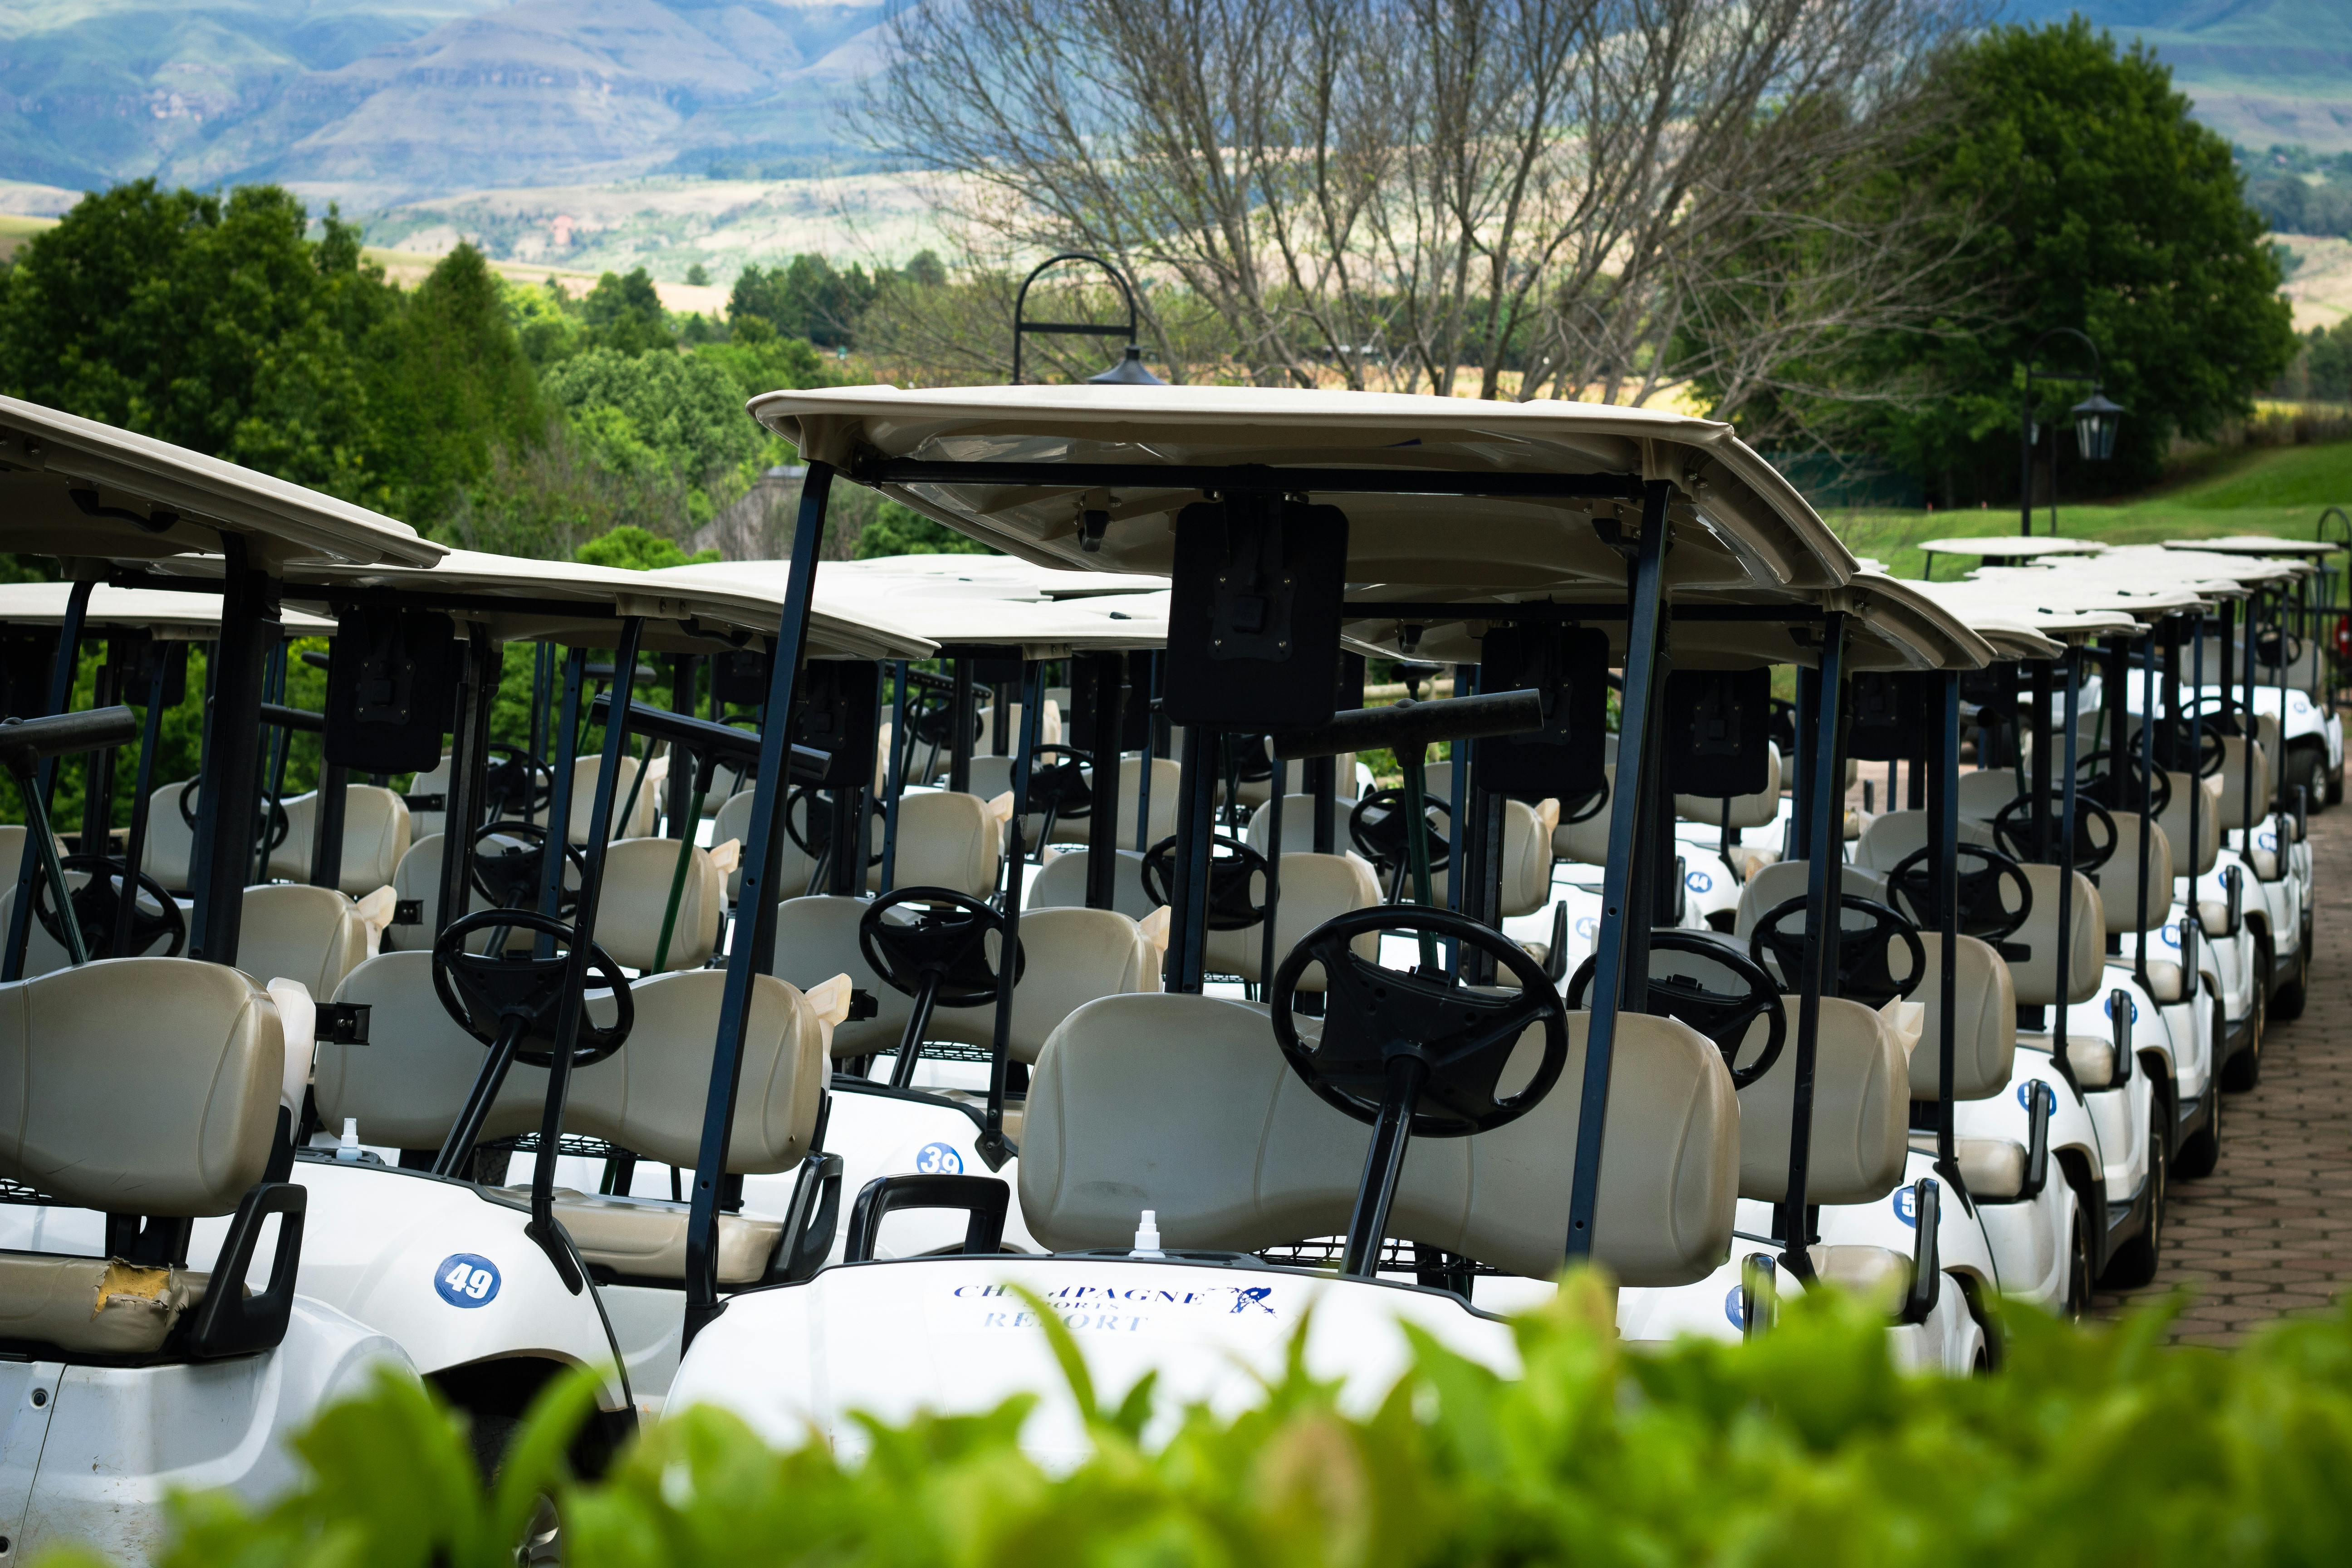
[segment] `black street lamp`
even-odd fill
[[[2120,418],[2126,410],[2103,395],[2103,364],[2096,345],[2084,331],[2061,326],[2045,331],[2035,339],[2027,354],[2024,395],[2021,430],[2021,536],[2032,535],[2032,469],[2038,428],[2034,416],[2033,384],[2037,374],[2052,379],[2078,379],[2036,369],[2035,359],[2043,344],[2055,335],[2074,338],[2089,350],[2094,363],[2093,393],[2068,411],[2074,416],[2079,455],[2086,461],[2105,461],[2112,458]],[[2051,466],[2052,535],[2056,534],[2056,490],[2057,443],[2053,430]]]
[[[1124,338],[1127,346],[1120,361],[1109,370],[1087,378],[1090,384],[1165,385],[1144,365],[1137,341],[1137,318],[1133,292],[1123,274],[1110,261],[1091,253],[1060,253],[1041,263],[1024,279],[1016,300],[1012,384],[1023,384],[1023,340],[1027,333]],[[1037,277],[1053,267],[1070,261],[1088,262],[1105,271],[1118,290],[1126,306],[1127,319],[1123,326],[1075,322],[1034,322],[1024,320],[1026,296]]]

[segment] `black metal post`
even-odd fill
[[[1833,611],[1824,616],[1820,641],[1819,701],[1812,763],[1816,774],[1810,800],[1811,853],[1808,860],[1807,927],[1799,985],[1799,1005],[1792,1072],[1788,1176],[1780,1212],[1784,1263],[1801,1280],[1813,1279],[1808,1194],[1810,1146],[1818,1053],[1821,1001],[1830,986],[1838,924],[1842,921],[1843,782],[1840,743],[1846,616]]]
[[[221,634],[212,661],[206,748],[208,766],[202,775],[190,879],[195,901],[186,952],[190,958],[235,966],[241,926],[245,866],[258,804],[259,706],[265,659],[282,635],[278,584],[262,572],[248,567],[243,536],[224,535],[224,591],[221,608]]]
[[[27,826],[7,935],[5,959],[0,959],[0,983],[21,981],[28,946],[35,884],[54,847],[43,841],[43,826],[57,770],[57,760],[49,757],[37,763],[26,801]],[[44,714],[10,717],[41,717],[68,711],[83,627],[94,582],[82,579],[70,587],[51,668],[47,706]],[[55,888],[61,917],[68,907],[61,883]],[[231,560],[242,563],[241,538],[226,536],[239,546]],[[126,900],[136,896],[126,889]]]

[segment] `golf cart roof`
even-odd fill
[[[2176,574],[2188,574],[2200,580],[2263,586],[2288,583],[2318,571],[2316,558],[2268,556],[2202,550],[2193,544],[2182,546],[2169,544],[2136,546],[2116,552],[2113,557],[2152,574],[2168,570]]]
[[[2098,554],[2106,547],[2088,541],[2042,536],[1987,536],[1945,538],[1925,542],[1917,546],[1923,552],[1991,561],[2017,561],[2064,555]]]
[[[2108,635],[2133,636],[2143,630],[2146,620],[2203,607],[2209,595],[2176,580],[2169,584],[2147,582],[2129,574],[2025,568],[1982,568],[1954,589],[1975,592],[2019,615],[2032,615],[2036,628],[2052,637],[2075,639]]]
[[[2145,592],[2194,594],[2209,601],[2246,596],[2262,588],[2292,581],[2305,570],[2300,563],[2272,560],[2169,551],[2156,545],[2120,547],[2091,562],[2069,561],[2051,563],[2046,570],[2075,581]]]
[[[225,536],[243,537],[251,563],[274,573],[286,563],[303,560],[426,566],[446,552],[404,522],[299,485],[147,437],[13,398],[0,397],[0,548],[21,553],[132,561],[221,551]]]
[[[1018,647],[1026,659],[1052,659],[1080,652],[1160,648],[1166,644],[1169,595],[1166,588],[1066,598],[1045,597],[1025,580],[1043,574],[1038,568],[1016,561],[1019,574],[999,574],[997,581],[960,579],[944,574],[900,574],[844,570],[874,563],[825,563],[817,573],[818,594],[838,615],[882,615],[943,647]],[[791,574],[788,562],[763,561],[672,567],[647,575],[661,579],[699,584],[719,580],[758,587],[781,598]]]
[[[2236,535],[2219,538],[2166,542],[2160,548],[2225,554],[2291,558],[2316,558],[2346,550],[2348,546],[2339,542],[2290,540],[2261,535]]]
[[[385,594],[488,627],[499,641],[557,639],[585,647],[616,643],[621,617],[643,616],[646,622],[641,646],[646,651],[700,653],[742,646],[751,637],[774,636],[782,608],[782,586],[732,574],[714,580],[455,550],[430,568],[298,564],[287,573],[284,595],[289,600],[320,604],[357,592]],[[822,598],[810,616],[808,657],[822,658],[922,658],[935,651],[931,644],[866,607],[826,605]],[[173,563],[170,569],[218,575],[217,557],[200,563]]]
[[[2066,602],[2067,595],[2038,592],[2051,575],[2022,569],[1981,571],[1959,582],[1911,582],[1908,586],[1937,602],[1997,646],[2011,643],[2024,651],[2003,653],[2006,658],[2054,658],[2063,652],[2063,639],[2106,635],[2134,636],[2141,629],[2137,616],[2119,609],[2075,607]]]
[[[1077,571],[1039,565],[1014,556],[992,554],[924,553],[825,563],[824,575],[863,584],[867,582],[910,584],[929,595],[969,593],[975,595],[1036,600],[1055,600],[1164,592],[1171,586],[1170,578],[1158,574]]]
[[[219,635],[221,595],[212,593],[120,587],[100,584],[94,585],[84,617],[87,628],[146,631],[166,640],[206,640]],[[0,626],[61,626],[72,584],[65,582],[0,584]],[[333,619],[289,608],[281,617],[288,636],[331,637],[337,628]]]
[[[1628,563],[1610,540],[1638,517],[1643,480],[1674,483],[1667,588],[1812,590],[1843,584],[1857,570],[1850,552],[1790,484],[1721,423],[1654,410],[1561,402],[1514,403],[1410,395],[1251,387],[1091,385],[901,389],[886,385],[772,392],[751,401],[752,414],[819,460],[969,536],[1034,563],[1093,571],[1164,573],[1171,567],[1176,513],[1249,469],[1297,470],[1297,489],[1340,505],[1349,518],[1349,580],[1469,593],[1622,592]],[[1079,518],[1089,510],[1110,519],[1096,552],[1083,548]]]

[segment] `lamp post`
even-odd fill
[[[2076,379],[2037,370],[2035,361],[2042,345],[2055,335],[2074,338],[2089,350],[2094,363],[2093,392],[2069,411],[2074,416],[2079,455],[2086,461],[2104,461],[2111,458],[2120,418],[2126,410],[2103,395],[2103,364],[2096,345],[2084,331],[2061,326],[2045,331],[2035,339],[2025,358],[2025,384],[2021,429],[2021,535],[2030,537],[2032,531],[2032,468],[2037,432],[2032,389],[2037,374],[2058,379]],[[2053,428],[2052,463],[2052,533],[2055,535],[2057,440]]]
[[[1121,361],[1109,370],[1088,378],[1088,384],[1149,385],[1166,384],[1144,366],[1137,339],[1137,318],[1133,292],[1123,274],[1111,262],[1092,253],[1059,253],[1038,265],[1024,279],[1016,300],[1012,384],[1023,384],[1023,339],[1029,333],[1124,338],[1126,346]],[[1068,261],[1089,262],[1108,274],[1126,305],[1127,320],[1123,326],[1075,322],[1034,322],[1024,320],[1026,296],[1036,279],[1049,268]]]

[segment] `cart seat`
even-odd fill
[[[1766,786],[1758,792],[1731,797],[1729,804],[1729,826],[1742,831],[1768,826],[1778,819],[1781,796],[1782,762],[1778,746],[1768,742],[1769,763]],[[1675,813],[1680,820],[1722,828],[1725,803],[1721,798],[1679,794],[1675,796]]]
[[[1823,997],[1820,1005],[1806,1197],[1810,1204],[1875,1203],[1902,1183],[1907,1149],[1910,1070],[1901,1040],[1877,1011],[1844,998]],[[1782,997],[1788,1034],[1781,1055],[1763,1078],[1738,1091],[1741,1196],[1773,1203],[1787,1198],[1800,999]],[[1764,1042],[1759,1033],[1742,1051],[1742,1063],[1752,1061]]]
[[[2020,794],[2016,774],[2008,767],[1964,771],[1958,775],[1957,807],[1963,818],[1990,825],[1993,818]]]
[[[780,897],[800,897],[807,893],[816,868],[815,862],[785,833],[780,845],[779,873],[771,891]],[[748,844],[751,835],[755,792],[747,790],[730,796],[714,814],[710,843],[717,846],[733,840]],[[725,898],[730,906],[740,900],[743,869],[739,857],[738,864],[725,874]],[[883,826],[878,812],[872,822],[871,850],[878,854],[883,839]]]
[[[1286,853],[1314,852],[1315,801],[1311,794],[1290,794],[1284,797],[1284,848]],[[1271,802],[1257,808],[1251,816],[1246,841],[1262,854],[1266,851],[1271,830]],[[1348,852],[1349,837],[1346,826],[1357,802],[1352,797],[1335,796],[1335,852]]]
[[[1054,1250],[1129,1247],[1141,1209],[1155,1209],[1165,1247],[1246,1252],[1344,1231],[1352,1210],[1372,1130],[1325,1103],[1286,1066],[1263,1008],[1204,994],[1164,994],[1109,997],[1078,1009],[1050,1037],[1033,1075],[1019,1167],[1020,1201],[1031,1233]],[[1675,1019],[1621,1015],[1603,1148],[1593,1257],[1626,1285],[1667,1287],[1703,1279],[1728,1256],[1738,1167],[1737,1106],[1718,1052]],[[1416,1139],[1409,1148],[1389,1226],[1391,1236],[1442,1247],[1511,1273],[1548,1279],[1563,1265],[1588,1014],[1569,1015],[1570,1057],[1558,1086],[1525,1117],[1468,1139]],[[1531,1068],[1533,1041],[1520,1047]]]
[[[725,897],[724,879],[706,849],[673,839],[645,837],[618,840],[607,849],[593,938],[619,964],[640,973],[655,971],[673,885],[678,886],[678,901],[662,970],[676,971],[703,967],[717,949]],[[688,860],[681,884],[677,875],[681,848]]]
[[[1275,960],[1277,970],[1293,947],[1313,930],[1337,916],[1381,903],[1380,887],[1368,863],[1352,855],[1287,854],[1281,858],[1281,886],[1276,910]],[[1208,973],[1238,975],[1253,984],[1272,978],[1263,971],[1264,921],[1235,930],[1208,931],[1204,963]],[[1322,990],[1319,966],[1311,966],[1299,984],[1302,990]],[[1376,954],[1377,936],[1369,932],[1354,945],[1368,960]]]
[[[1083,906],[1086,901],[1087,871],[1089,851],[1082,847],[1060,853],[1046,862],[1030,882],[1025,910]],[[1114,877],[1113,909],[1138,921],[1147,918],[1154,907],[1142,884],[1143,854],[1124,848],[1117,851],[1118,868]]]
[[[2011,951],[2022,947],[2027,956],[2007,958],[2017,1003],[2022,1006],[2048,1006],[2056,1003],[2060,867],[2030,862],[2022,867],[2032,890],[2032,909],[2025,922],[2005,941]],[[2085,874],[2074,873],[2068,1003],[2084,1003],[2098,994],[2104,982],[2105,931],[2099,892]]]
[[[2143,890],[2141,866],[2143,849],[2140,822],[2136,814],[2122,812],[2115,814],[2116,844],[2112,854],[2095,874],[2106,932],[2150,931],[2167,923],[2172,905],[2174,887],[2174,861],[2170,838],[2161,826],[2151,822],[2145,847],[2147,875]]]
[[[370,1045],[354,1047],[321,1041],[316,1049],[313,1090],[321,1126],[338,1130],[346,1118],[357,1118],[362,1142],[404,1149],[436,1150],[445,1142],[482,1068],[488,1049],[452,1020],[435,990],[429,952],[405,951],[383,953],[357,966],[332,995],[335,1002],[370,1005]],[[518,1063],[510,1068],[482,1130],[486,1142],[536,1131],[541,1126],[546,1089],[546,1069]],[[592,998],[590,1016],[609,1015],[609,1005]]]
[[[641,765],[635,757],[623,755],[616,771],[617,783],[612,806],[611,837],[614,840],[651,836],[656,818],[660,788],[657,782],[650,782],[638,791],[633,807],[624,816],[632,784]],[[571,842],[581,845],[586,844],[602,760],[601,754],[574,759],[568,832]]]
[[[2223,763],[2215,777],[2222,787],[2219,820],[2226,831],[2241,829],[2248,813],[2248,800],[2257,819],[2270,809],[2273,798],[2271,766],[2267,754],[2257,747],[2252,760],[2252,783],[2250,791],[2247,785],[2248,742],[2242,736],[2223,736]]]
[[[1990,944],[1962,934],[1955,946],[1955,1057],[1953,1099],[1960,1100],[1986,1100],[2001,1094],[2012,1080],[2016,1043],[2015,994],[2011,971]],[[1922,932],[1926,956],[1925,979],[1908,1000],[1923,1007],[1922,1038],[1911,1053],[1908,1070],[1909,1096],[1916,1100],[1937,1100],[1940,1092],[1940,1040],[1942,971],[1940,932]]]
[[[1615,764],[1612,762],[1604,764],[1604,774],[1613,797],[1583,821],[1571,823],[1566,820],[1565,808],[1572,805],[1582,810],[1591,806],[1591,801],[1563,803],[1564,816],[1553,833],[1554,858],[1591,866],[1606,866],[1612,858],[1610,837],[1612,824]]]
[[[1034,1064],[1052,1031],[1076,1008],[1101,996],[1160,990],[1162,948],[1130,917],[1115,911],[1079,908],[1036,909],[1024,913],[1018,934],[1025,963],[1015,989],[1008,1045],[1013,1059]],[[926,1037],[986,1047],[992,1044],[996,1009],[993,1004],[936,1009]]]
[[[772,974],[805,992],[836,974],[848,974],[853,986],[874,996],[878,1011],[874,1018],[838,1024],[833,1034],[833,1054],[839,1058],[857,1058],[897,1050],[911,1012],[912,998],[883,982],[866,961],[857,938],[867,900],[826,895],[785,899],[777,907]]]
[[[366,784],[347,785],[343,845],[338,888],[355,898],[389,884],[412,842],[412,819],[402,795],[389,789]],[[286,838],[271,854],[268,866],[272,878],[299,882],[310,879],[320,795],[316,790],[289,797],[283,803],[289,825]]]
[[[2158,819],[2176,850],[2176,875],[2202,877],[2211,873],[2217,861],[2223,825],[2221,812],[2223,790],[2220,778],[2205,778],[2200,784],[2206,794],[2198,804],[2198,840],[2194,868],[2190,868],[2188,851],[2192,779],[2187,771],[2169,771],[2165,774],[2170,785],[2170,799]]]
[[[1890,876],[1906,857],[1927,847],[1933,816],[1930,812],[1904,810],[1885,813],[1874,818],[1858,841],[1855,861],[1865,868]],[[1964,816],[1959,819],[1959,842],[1989,848],[1998,847],[1990,826]]]
[[[1744,942],[1765,915],[1788,900],[1805,897],[1809,891],[1810,864],[1806,859],[1781,860],[1758,868],[1743,886],[1733,925],[1733,935]],[[1884,903],[1889,900],[1889,883],[1885,874],[1854,864],[1843,865],[1843,892]]]
[[[991,802],[996,798],[950,792],[926,792],[905,795],[898,805],[894,887],[941,887],[973,898],[987,899],[994,894],[1002,868],[1006,819]],[[882,868],[877,864],[868,867],[865,883],[869,893],[880,890]],[[883,824],[877,813],[873,826],[875,854],[881,849]]]
[[[245,889],[237,951],[237,967],[263,983],[281,977],[301,983],[313,997],[331,997],[352,971],[371,956],[372,937],[352,900],[338,890],[299,884],[272,884]]]

